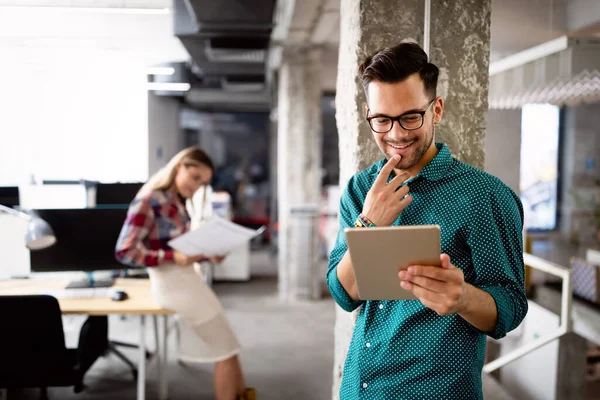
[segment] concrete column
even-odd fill
[[[582,337],[572,331],[559,339],[558,363],[556,381],[556,399],[582,400],[585,399],[585,378],[587,366],[586,357],[588,348],[587,341]]]
[[[438,92],[446,101],[446,109],[442,123],[438,128],[436,141],[445,141],[459,159],[481,168],[484,163],[484,153],[483,140],[487,105],[491,0],[472,0],[457,2],[431,1],[431,60],[441,68]],[[340,146],[340,186],[345,187],[347,180],[355,173],[373,163],[382,156],[375,143],[364,117],[365,96],[357,74],[358,65],[367,55],[380,48],[397,44],[400,40],[412,40],[422,44],[424,20],[424,0],[341,0],[341,30],[336,98],[337,122]],[[344,362],[352,333],[356,314],[348,314],[338,307],[336,311],[333,397],[338,398]]]
[[[600,126],[600,103],[586,104],[566,108],[564,118],[564,126],[561,139],[561,194],[562,200],[561,215],[559,223],[561,231],[566,238],[570,238],[576,241],[585,248],[597,245],[600,239],[593,223],[593,216],[594,198],[600,203],[600,190],[597,185],[596,181],[600,175],[600,138],[598,126]],[[573,191],[581,198],[581,202],[576,202]]]
[[[521,139],[521,109],[511,110],[489,110],[487,116],[487,126],[485,138],[485,170],[491,174],[499,178],[514,191],[518,194],[520,193],[520,171]]]
[[[290,208],[309,204],[316,205],[320,204],[322,128],[320,107],[322,92],[319,76],[321,54],[319,49],[299,48],[289,48],[284,51],[283,60],[279,73],[278,90],[278,163],[279,267],[279,287],[280,299],[293,300],[307,296],[305,279],[312,280],[312,274],[316,273],[316,259],[318,239],[318,225],[314,224],[311,234],[299,238],[290,218]],[[309,238],[304,247],[310,249],[306,258],[306,250],[300,249],[299,240]]]

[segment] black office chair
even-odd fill
[[[43,295],[34,295],[30,296],[0,296],[0,316],[2,323],[0,330],[0,388],[8,389],[23,388],[40,388],[40,399],[47,400],[47,387],[73,386],[76,393],[83,390],[82,379],[87,368],[79,365],[77,349],[66,349],[60,308],[58,302],[54,297]]]

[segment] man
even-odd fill
[[[327,279],[331,294],[340,307],[349,312],[361,306],[346,360],[340,394],[341,399],[483,399],[481,376],[486,346],[486,335],[499,339],[518,326],[528,310],[524,287],[524,267],[522,255],[522,208],[519,198],[497,178],[454,159],[446,145],[435,142],[435,127],[441,120],[445,103],[436,94],[438,69],[416,43],[403,43],[392,48],[386,48],[367,58],[358,70],[367,96],[366,116],[377,144],[386,158],[353,176],[342,196],[340,213],[341,225],[336,244],[330,256]],[[437,224],[441,226],[441,267],[416,265],[398,273],[398,285],[414,294],[419,300],[401,301],[361,301],[359,297],[344,233],[345,227],[420,225]]]

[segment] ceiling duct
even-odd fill
[[[221,86],[225,91],[230,92],[253,92],[264,91],[266,87],[264,76],[258,75],[260,76],[243,76],[223,77],[221,81]]]
[[[191,105],[200,110],[209,111],[237,111],[260,112],[267,112],[271,109],[270,100],[270,96],[265,91],[261,92],[228,92],[221,90],[195,89],[193,87],[185,96],[186,102]]]
[[[594,102],[600,101],[600,42],[599,38],[577,39],[563,37],[490,64],[489,109],[514,109],[521,108],[524,104],[537,103],[546,103],[560,106]]]
[[[269,110],[271,100],[265,79],[271,32],[274,28],[273,19],[276,0],[173,0],[174,20],[174,32],[190,55],[192,62],[191,70],[198,81],[185,95],[186,101],[193,106],[203,110],[228,110],[260,111]]]
[[[188,12],[197,29],[197,33],[201,34],[220,33],[229,31],[236,32],[246,32],[251,31],[257,34],[262,34],[268,37],[273,27],[273,14],[276,0],[188,0],[184,0]]]
[[[269,39],[268,37],[247,37],[243,38],[233,37],[217,37],[205,40],[205,55],[210,62],[226,62],[249,63],[265,63]]]
[[[223,61],[219,62],[210,60],[206,53],[206,39],[187,35],[178,37],[185,48],[190,55],[196,66],[196,72],[202,75],[235,75],[258,74],[264,74],[266,67],[264,62],[249,63],[247,62],[243,63],[235,61]]]

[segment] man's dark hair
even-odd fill
[[[436,90],[439,71],[438,67],[428,61],[428,56],[418,44],[411,42],[403,42],[393,47],[381,49],[366,58],[359,68],[359,75],[366,94],[368,86],[372,81],[378,81],[386,83],[395,83],[403,81],[413,74],[418,73],[424,84],[426,94],[432,99],[436,97]]]

